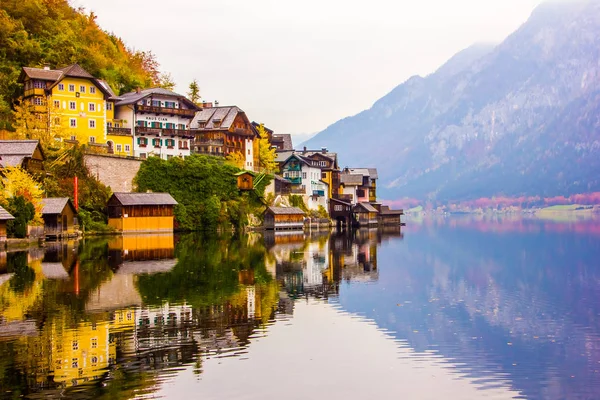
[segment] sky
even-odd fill
[[[206,101],[218,100],[220,105],[236,105],[245,111],[250,119],[264,124],[278,133],[292,133],[295,144],[324,129],[338,120],[358,113],[371,107],[373,103],[413,75],[424,76],[433,72],[457,52],[475,43],[486,42],[499,43],[526,21],[532,11],[542,0],[261,0],[71,0],[72,5],[95,13],[100,27],[122,38],[131,49],[152,51],[161,65],[161,71],[170,73],[176,84],[176,92],[186,95],[191,80],[198,80],[201,97]]]

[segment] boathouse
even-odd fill
[[[304,226],[304,218],[305,214],[301,209],[294,207],[268,207],[264,215],[264,228],[270,230],[282,230],[286,229],[291,230],[301,230]]]
[[[2,242],[6,241],[7,237],[7,232],[6,225],[8,221],[16,219],[11,215],[11,214],[2,207],[0,205],[0,242]]]
[[[66,197],[60,198],[46,198],[42,199],[42,217],[44,221],[44,235],[47,237],[53,237],[58,238],[63,237],[76,236],[78,223],[77,218],[77,212],[73,204],[70,199]]]
[[[352,210],[352,204],[341,199],[335,198],[331,198],[329,201],[329,205],[330,215],[332,220],[336,221],[337,227],[339,229],[343,227],[349,227],[353,225],[354,217]]]
[[[378,213],[377,209],[373,207],[370,203],[363,202],[358,204],[354,206],[353,211],[358,225],[361,226],[378,225]]]
[[[389,206],[381,205],[379,210],[378,219],[380,225],[396,225],[401,226],[401,216],[404,215],[403,210],[391,210]]]
[[[127,233],[140,232],[166,232],[173,231],[174,227],[174,207],[177,203],[169,193],[114,193],[109,200],[107,205],[108,211],[108,224],[119,232]]]

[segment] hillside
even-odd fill
[[[375,103],[371,109],[333,124],[305,144],[312,148],[327,146],[339,152],[342,165],[366,164],[378,166],[380,175],[380,196],[389,200],[406,197],[457,201],[498,195],[511,196],[566,196],[576,193],[600,191],[600,69],[599,65],[600,3],[592,0],[566,2],[550,1],[539,6],[523,26],[497,46],[478,45],[459,53],[434,73],[426,77],[412,77]]]
[[[52,67],[63,67],[77,62],[93,75],[107,80],[116,92],[129,91],[136,87],[146,87],[157,83],[159,79],[158,63],[151,52],[135,51],[128,49],[119,37],[105,32],[97,24],[93,13],[88,15],[70,6],[67,0],[1,0],[0,5],[0,128],[10,120],[10,107],[22,91],[18,79],[23,66],[40,67],[47,63]]]

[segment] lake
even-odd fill
[[[363,230],[350,233],[322,232],[234,235],[155,235],[110,237],[47,245],[44,249],[0,254],[0,398],[156,398],[251,399],[361,398],[397,399],[585,399],[600,397],[600,220],[545,220],[530,218],[463,216],[407,220],[407,227]]]

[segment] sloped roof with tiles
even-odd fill
[[[0,221],[14,220],[15,218],[7,211],[1,206],[0,207]]]
[[[377,209],[376,209],[369,203],[358,203],[355,207],[355,209],[360,207],[370,213],[378,213]]]
[[[65,207],[70,203],[70,199],[66,197],[60,198],[42,198],[42,215],[61,214]],[[75,211],[74,205],[70,204],[71,208]]]
[[[282,150],[293,150],[293,146],[291,134],[274,134],[272,135],[273,139],[273,142],[281,142],[282,144]]]
[[[27,76],[32,79],[52,81],[53,82],[57,81],[63,74],[63,72],[59,70],[51,70],[39,68],[23,67],[23,73]]]
[[[342,173],[340,176],[340,182],[345,185],[352,186],[361,186],[363,183],[363,176],[359,174]]]
[[[304,211],[296,207],[268,207],[267,211],[269,211],[276,215],[305,215]]]
[[[148,205],[174,205],[178,204],[176,200],[168,193],[126,193],[122,192],[120,193],[114,193],[113,196],[120,203],[125,206]]]
[[[149,88],[144,90],[130,92],[116,97],[113,99],[116,101],[115,105],[120,106],[134,104],[141,100],[153,95],[176,98],[183,102],[191,109],[197,110],[199,108],[193,102],[182,95],[167,89],[161,88]]]
[[[54,83],[50,87],[53,87],[66,77],[82,78],[91,80],[98,88],[102,92],[108,97],[114,96],[114,92],[106,82],[96,78],[78,64],[73,64],[66,67],[54,70],[45,68],[41,68],[23,67],[20,81],[24,80],[23,77],[26,76],[32,79],[50,81]]]
[[[229,130],[234,122],[239,113],[245,115],[243,110],[236,106],[227,106],[225,107],[215,107],[205,108],[198,112],[196,114],[190,125],[191,129],[202,131],[219,130]],[[201,127],[200,123],[205,124]]]
[[[8,167],[21,166],[23,162],[24,158],[32,158],[39,145],[39,141],[35,140],[0,140],[0,167]]]

